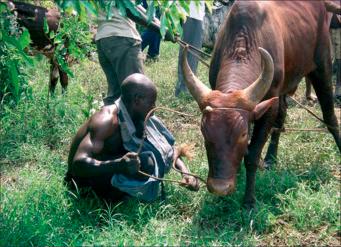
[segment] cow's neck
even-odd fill
[[[230,37],[227,37],[227,41],[225,45],[225,49],[220,60],[220,69],[217,77],[215,90],[216,89],[225,93],[228,91],[244,89],[257,79],[261,71],[261,66],[260,55],[258,49],[259,42],[253,30],[246,26],[242,25],[238,31]]]
[[[231,57],[227,58],[223,58],[221,61],[221,69],[218,75],[217,80],[216,87],[215,89],[225,93],[231,91],[243,89],[247,87],[253,83],[257,79],[261,72],[260,56],[259,53],[253,52],[242,59],[238,58]]]

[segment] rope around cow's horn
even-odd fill
[[[147,136],[146,132],[146,128],[147,122],[150,117],[155,111],[160,110],[164,110],[179,114],[180,115],[191,117],[196,117],[198,116],[188,114],[164,107],[156,107],[152,109],[151,109],[146,116],[144,122],[143,133],[142,140],[138,149],[136,153],[137,153],[138,156],[141,152],[144,144],[144,142]],[[205,184],[206,184],[206,180],[202,178],[198,175],[193,173],[188,172],[184,172],[176,168],[175,165],[178,158],[180,158],[181,154],[180,152],[174,159],[172,164],[172,168],[176,171],[184,175],[187,175],[192,176],[198,179]],[[153,176],[139,170],[138,173],[145,176],[161,181],[179,183],[177,184],[183,185],[187,185],[187,183],[181,181],[170,179],[161,178]]]

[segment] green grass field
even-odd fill
[[[241,168],[236,193],[227,197],[216,197],[203,188],[196,194],[174,184],[166,184],[167,201],[163,202],[157,201],[148,205],[133,199],[117,204],[108,204],[93,197],[81,199],[77,194],[69,192],[62,182],[67,168],[66,162],[71,139],[83,121],[89,117],[94,110],[99,109],[102,96],[106,91],[106,80],[98,63],[86,61],[72,67],[76,77],[71,80],[67,96],[61,96],[59,90],[54,98],[48,97],[48,78],[49,72],[46,60],[42,60],[33,68],[28,69],[34,96],[30,99],[22,100],[15,109],[5,108],[0,121],[1,211],[0,229],[1,233],[0,246],[45,246],[106,245],[224,245],[229,246],[244,245],[327,245],[340,246],[341,229],[340,218],[340,154],[330,134],[322,132],[289,132],[282,135],[279,146],[278,165],[271,171],[258,170],[256,189],[257,205],[254,211],[246,211],[241,205],[245,184],[245,169]],[[170,43],[162,43],[160,62],[146,65],[145,72],[158,86],[158,105],[167,107],[193,114],[199,114],[196,103],[189,97],[174,98],[174,91],[177,74],[178,47]],[[199,118],[193,119],[182,117],[166,112],[157,113],[175,135],[178,143],[194,143],[195,156],[193,160],[186,162],[192,171],[205,178],[208,171],[207,161],[202,136],[199,129]],[[286,127],[307,128],[323,127],[305,111],[290,101]],[[208,69],[200,64],[199,77],[204,81],[208,81]],[[303,83],[294,97],[302,102],[304,87]],[[171,172],[168,177],[178,179],[178,174]],[[312,109],[321,114],[318,103]]]

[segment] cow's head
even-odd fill
[[[274,70],[273,60],[268,52],[262,48],[259,48],[262,60],[263,70],[259,78],[248,87],[241,90],[232,90],[226,93],[210,89],[197,78],[192,72],[187,62],[187,48],[185,48],[182,60],[182,65],[187,86],[190,92],[198,104],[202,112],[201,130],[204,137],[209,166],[209,172],[207,180],[207,187],[210,192],[219,195],[226,195],[234,191],[235,187],[237,171],[243,158],[247,151],[249,123],[261,117],[278,99],[274,98],[261,102],[266,93],[269,89],[273,78]]]

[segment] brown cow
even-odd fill
[[[63,92],[67,89],[68,83],[68,75],[62,70],[54,56],[54,46],[52,41],[44,31],[44,18],[46,18],[50,31],[57,31],[60,19],[60,12],[56,9],[51,9],[49,10],[45,8],[27,3],[21,2],[9,2],[10,6],[15,13],[16,13],[19,25],[27,28],[30,34],[31,42],[31,46],[37,51],[45,55],[49,59],[50,63],[50,73],[49,90],[52,94],[54,92],[59,76]]]
[[[283,128],[287,108],[286,95],[294,93],[301,79],[306,76],[311,80],[322,108],[323,117],[340,151],[341,147],[338,125],[333,106],[331,76],[332,72],[331,65],[329,28],[328,21],[329,16],[322,1],[235,1],[219,34],[210,67],[209,77],[212,90],[195,77],[187,63],[185,54],[183,58],[183,69],[189,90],[197,102],[203,114],[202,119],[201,130],[204,137],[209,165],[209,172],[207,180],[207,187],[210,192],[219,195],[226,195],[232,193],[236,186],[236,174],[244,157],[247,178],[244,202],[247,206],[253,206],[255,202],[255,177],[262,150],[272,127]],[[269,149],[266,158],[266,162],[275,162],[280,132],[273,132]],[[254,125],[251,141],[248,144],[248,134],[252,122]]]

